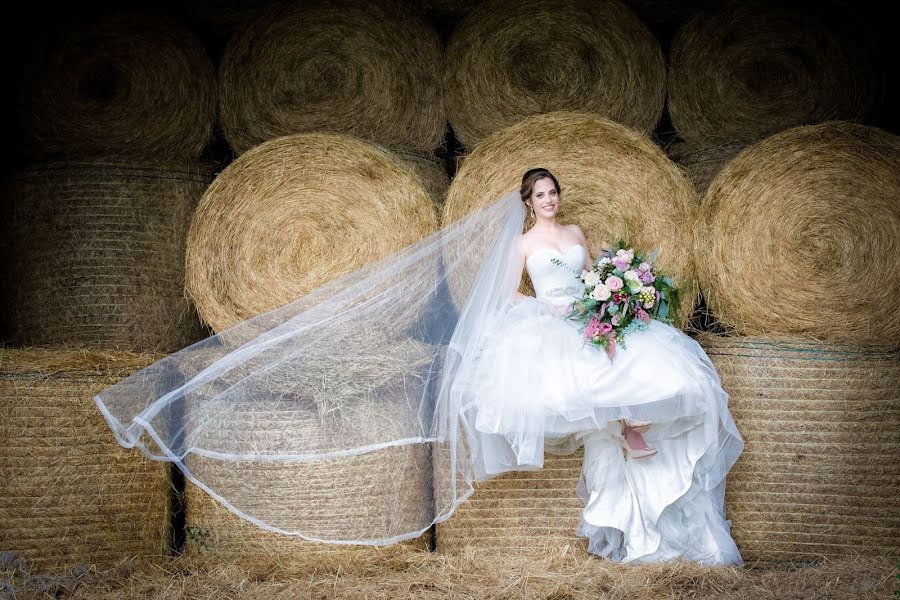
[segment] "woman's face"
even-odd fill
[[[531,196],[529,201],[535,212],[535,217],[553,218],[558,211],[559,203],[558,192],[554,184],[552,179],[545,177],[534,182]]]

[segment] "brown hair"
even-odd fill
[[[561,197],[562,191],[558,181],[554,175],[547,169],[538,167],[529,170],[523,175],[520,193],[523,202],[530,197],[533,192],[534,183],[539,180],[545,178],[550,178],[554,184],[557,192]]]

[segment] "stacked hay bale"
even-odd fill
[[[188,240],[187,288],[202,316],[232,348],[254,335],[253,324],[242,322],[295,300],[345,274],[358,271],[436,231],[438,224],[431,200],[418,179],[394,155],[360,139],[332,133],[302,133],[272,139],[249,150],[227,167],[206,191],[195,214]],[[185,461],[190,480],[186,492],[186,552],[215,560],[270,559],[302,561],[336,551],[375,552],[372,547],[331,546],[302,538],[356,541],[345,532],[372,528],[370,539],[382,539],[430,522],[431,466],[428,446],[416,444],[381,449],[354,457],[303,462],[296,460],[219,460],[190,452]],[[355,350],[349,350],[336,326],[325,340],[310,332],[320,350],[335,342],[335,351],[318,352],[325,364],[305,364],[302,341],[295,341],[296,354],[268,367],[264,385],[242,401],[229,397],[227,411],[215,411],[216,390],[192,391],[192,422],[202,422],[191,446],[205,449],[228,442],[231,453],[248,456],[276,452],[275,445],[287,443],[282,455],[308,454],[326,419],[345,406],[356,412],[352,423],[412,430],[406,391],[398,394],[395,415],[382,400],[371,416],[363,419],[357,411],[375,410],[367,400],[372,390],[353,387],[354,368],[370,374],[375,363],[388,364],[394,357],[414,370],[432,360],[432,347],[405,337],[404,325],[416,317],[416,299],[383,308],[382,318],[398,336],[395,346],[370,348],[361,324],[351,322]],[[185,363],[188,379],[217,358],[198,356],[197,361]],[[244,380],[244,372],[217,378],[216,384],[236,394],[230,385]],[[430,543],[430,530],[408,543],[426,548]],[[276,530],[268,531],[239,517],[242,512]],[[404,435],[381,431],[389,440]],[[336,430],[329,439],[343,439],[345,435]],[[214,501],[208,491],[230,506]],[[363,435],[356,428],[346,435]]]
[[[875,45],[876,36],[850,5],[838,2],[805,2],[786,4],[768,0],[732,1],[698,12],[673,38],[668,79],[668,110],[674,128],[684,143],[673,146],[672,159],[686,167],[702,191],[719,169],[742,148],[766,136],[793,126],[839,119],[863,123],[881,108],[885,92],[882,62]]]
[[[23,349],[4,348],[0,350],[0,472],[5,490],[0,495],[0,548],[26,560],[34,573],[45,571],[60,572],[80,564],[109,565],[127,557],[158,558],[167,552],[170,537],[168,468],[162,463],[148,461],[139,453],[119,447],[92,399],[92,395],[158,359],[159,355],[89,350]]]
[[[226,46],[219,72],[221,121],[226,138],[236,153],[242,153],[265,141],[284,135],[306,132],[332,132],[353,135],[390,149],[412,154],[412,171],[421,172],[413,165],[426,164],[428,173],[438,173],[442,164],[433,153],[443,142],[445,119],[438,74],[442,50],[437,32],[421,18],[391,0],[362,3],[343,0],[336,2],[316,2],[268,7],[237,31]],[[436,204],[441,203],[447,184],[446,173],[437,187],[426,184]],[[441,180],[428,174],[427,182]]]
[[[204,165],[178,162],[144,164],[105,158],[34,163],[19,170],[6,187],[12,201],[5,219],[8,274],[11,280],[7,315],[16,345],[62,346],[168,352],[189,345],[206,335],[193,307],[184,295],[184,259],[187,234],[193,210],[211,178],[211,170]]]
[[[601,241],[622,237],[645,249],[661,248],[658,263],[684,290],[682,305],[676,308],[678,327],[686,326],[698,294],[691,249],[691,229],[700,204],[689,180],[648,137],[613,121],[591,114],[559,112],[530,117],[490,136],[469,155],[452,184],[442,218],[447,225],[519,187],[523,170],[539,166],[547,167],[559,178],[562,189],[559,220],[578,223],[587,234],[591,256],[596,255]],[[582,454],[557,457],[547,453],[544,470],[528,473],[513,473],[476,485],[474,492],[449,519],[437,525],[435,544],[438,551],[457,551],[468,545],[488,550],[525,550],[548,546],[561,547],[579,543],[575,531],[583,505],[576,492]],[[437,497],[446,495],[445,482],[435,481]],[[449,281],[451,291],[465,288],[465,282]],[[445,476],[449,470],[437,466],[435,477]],[[533,294],[527,281],[523,281],[522,292]],[[461,302],[462,293],[454,292],[454,300]]]
[[[647,133],[653,130],[661,116],[665,98],[665,65],[660,45],[642,22],[620,0],[580,1],[543,0],[529,3],[526,9],[515,0],[487,0],[469,12],[452,34],[449,42],[444,77],[448,115],[456,135],[463,145],[471,149],[493,132],[516,123],[526,116],[557,111],[573,111],[597,114]]]
[[[900,408],[900,313],[896,304],[900,291],[897,257],[900,245],[900,139],[880,129],[835,121],[789,129],[752,145],[730,162],[711,183],[700,213],[694,239],[698,279],[712,310],[731,332],[730,337],[703,336],[699,339],[720,371],[737,424],[748,444],[730,477],[726,495],[735,538],[745,558],[778,559],[860,553],[896,552],[900,514],[895,500],[900,450],[892,417]]]
[[[450,518],[438,524],[435,537],[436,551],[443,553],[482,552],[523,553],[586,547],[586,542],[575,534],[584,504],[576,491],[583,460],[583,449],[568,455],[546,454],[543,467],[539,470],[511,472],[477,484],[472,495],[457,507]],[[434,455],[436,473],[448,473],[441,461],[446,459],[446,455],[436,451]]]
[[[4,235],[7,265],[13,266],[9,312],[15,319],[14,343],[171,351],[199,338],[203,332],[183,297],[181,259],[191,211],[211,178],[211,168],[197,161],[211,133],[215,110],[215,85],[212,66],[197,38],[175,20],[144,13],[118,13],[58,30],[51,28],[39,36],[27,64],[28,74],[19,104],[28,162],[12,176],[8,189]]]
[[[2,531],[2,549],[21,554],[38,569],[60,569],[83,562],[104,566],[136,555],[148,559],[166,554],[171,543],[169,467],[118,447],[92,395],[150,364],[158,355],[132,353],[173,351],[208,335],[184,295],[184,251],[191,214],[213,172],[199,159],[211,132],[215,114],[215,73],[202,45],[180,22],[154,13],[124,13],[78,16],[33,35],[16,104],[23,136],[23,162],[5,184],[1,249],[7,288],[5,316],[10,319],[11,342],[24,348],[3,350],[0,362],[3,411],[0,457],[5,484]]]

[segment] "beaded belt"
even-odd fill
[[[580,292],[581,288],[574,286],[567,286],[565,287],[561,287],[553,288],[545,292],[542,296],[551,297],[556,297],[571,296]]]

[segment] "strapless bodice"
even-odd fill
[[[571,303],[575,298],[580,298],[584,287],[579,275],[583,271],[585,247],[579,243],[570,247],[565,252],[560,252],[554,248],[541,248],[533,252],[526,260],[526,269],[532,281],[537,299],[559,305]],[[561,260],[566,266],[559,265],[551,261],[555,258]]]

